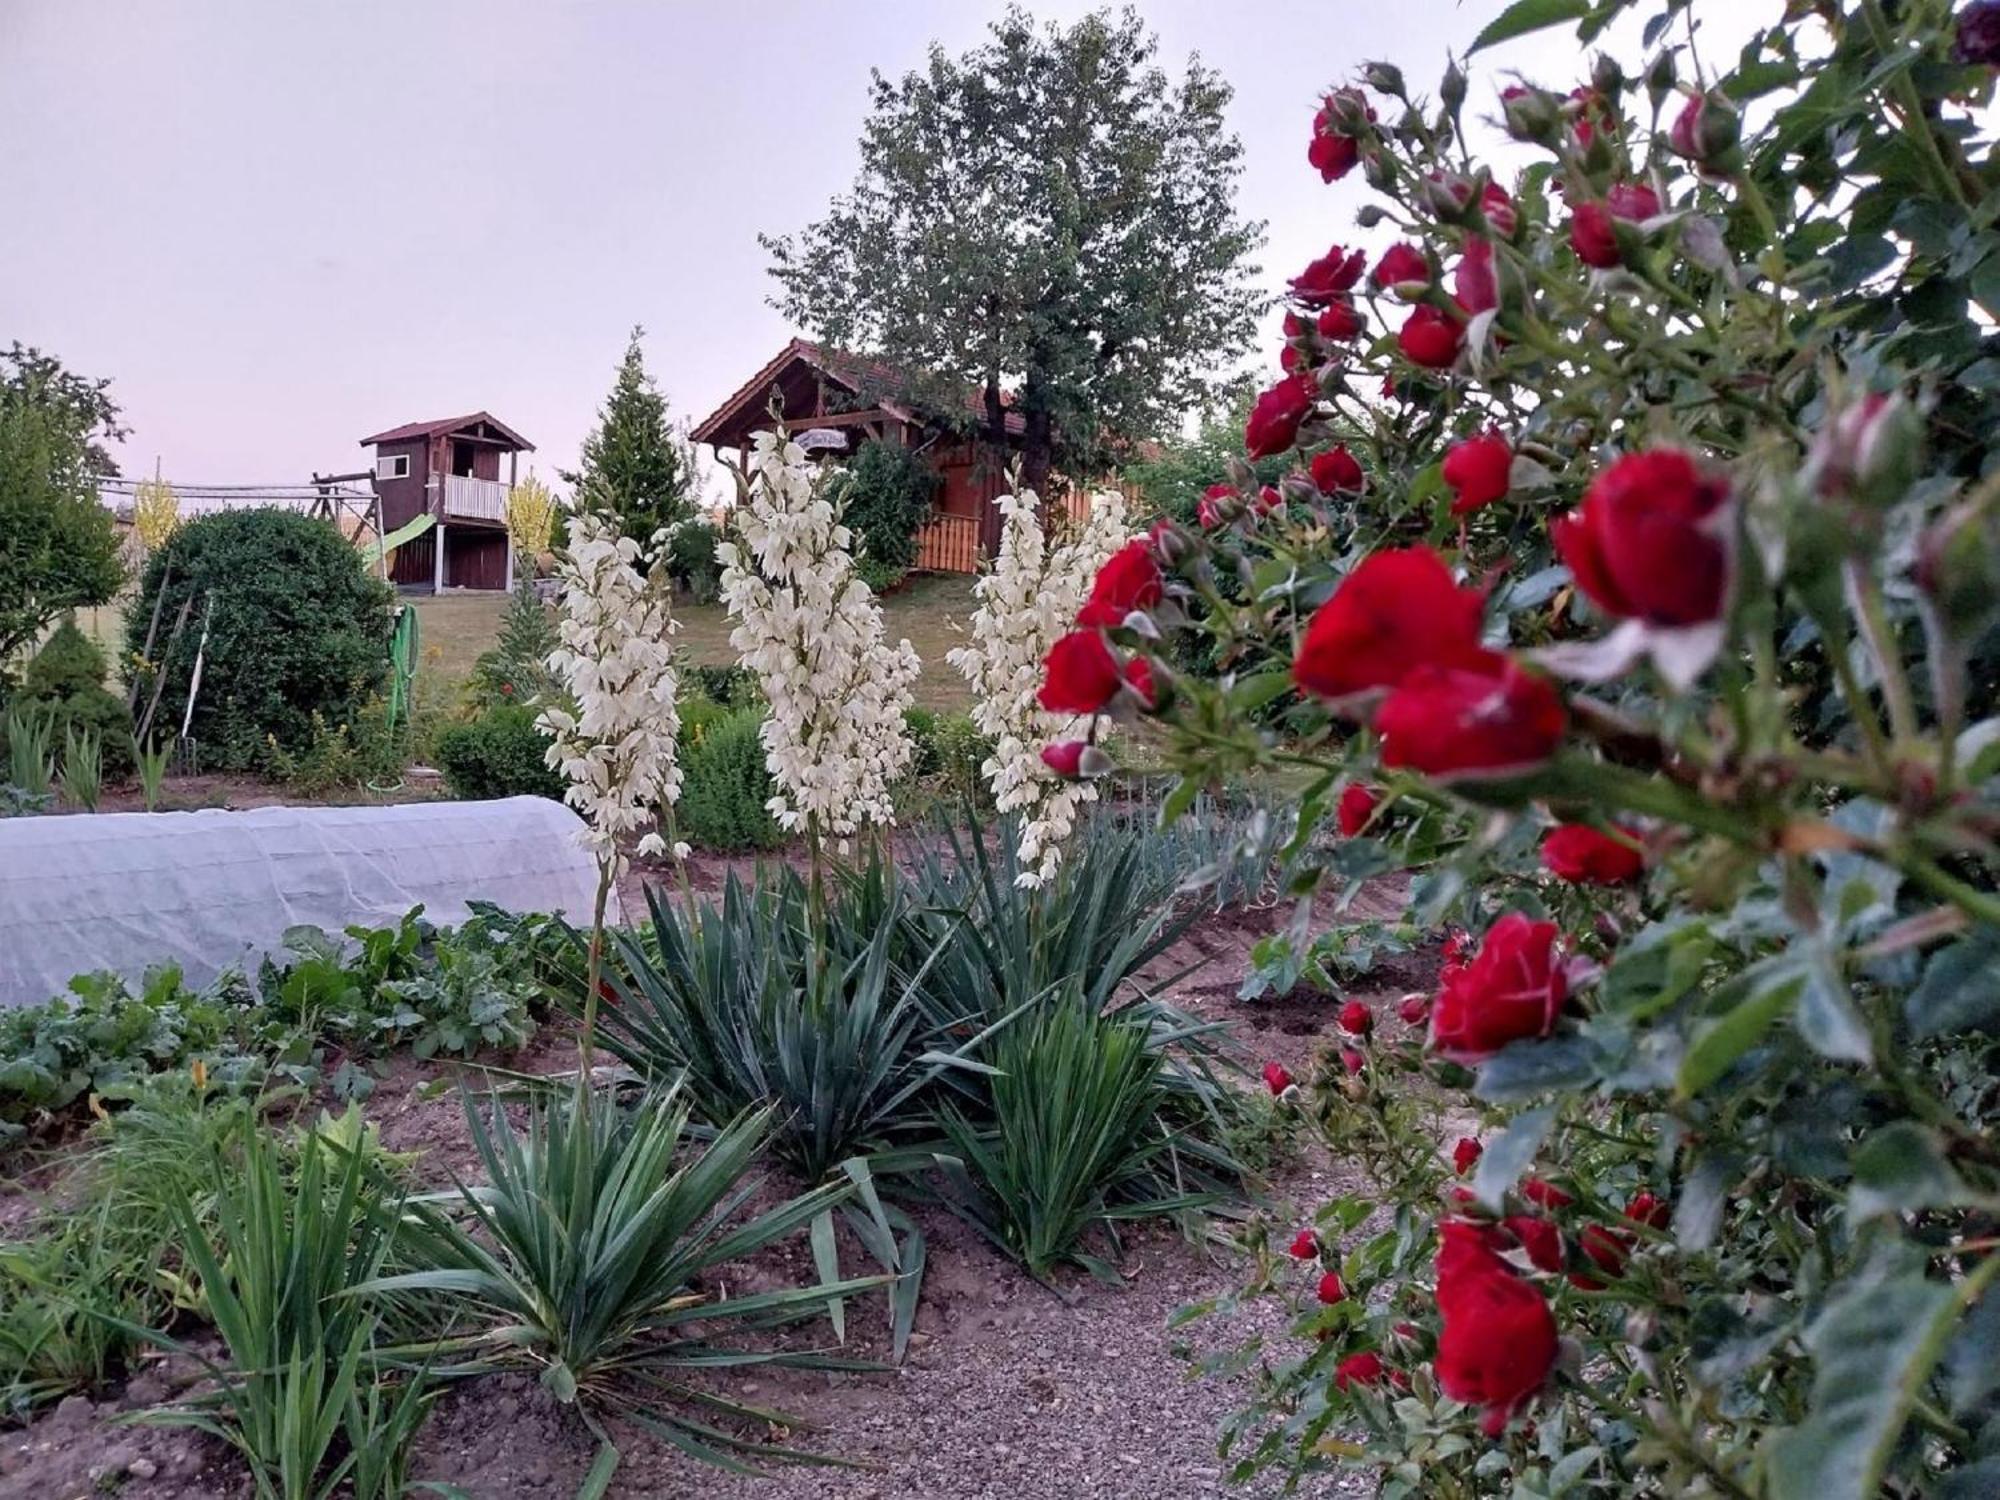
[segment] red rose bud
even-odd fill
[[[1299,1231],[1287,1249],[1288,1255],[1297,1260],[1304,1261],[1317,1259],[1320,1253],[1320,1243],[1316,1232],[1309,1228]]]
[[[1398,345],[1405,357],[1418,366],[1428,369],[1446,369],[1456,361],[1463,339],[1463,328],[1457,321],[1435,307],[1425,304],[1415,308],[1398,333]]]
[[[1454,296],[1469,315],[1496,309],[1499,305],[1499,291],[1494,269],[1494,253],[1491,241],[1480,237],[1469,238],[1454,274]]]
[[[1099,631],[1090,629],[1072,632],[1057,641],[1044,661],[1044,682],[1037,695],[1039,704],[1051,713],[1066,714],[1096,713],[1109,704],[1124,682],[1119,665]]]
[[[1563,119],[1560,101],[1545,90],[1516,84],[1503,89],[1500,97],[1503,118],[1508,134],[1517,141],[1536,144],[1548,144],[1556,137]]]
[[[1358,492],[1364,488],[1365,476],[1361,466],[1345,445],[1337,445],[1313,456],[1308,469],[1312,480],[1323,493]]]
[[[1122,626],[1129,613],[1146,611],[1158,606],[1164,596],[1162,575],[1146,539],[1135,539],[1111,555],[1098,571],[1088,599],[1077,616],[1078,626],[1113,628]]]
[[[1441,466],[1442,479],[1455,494],[1450,511],[1455,516],[1466,515],[1504,497],[1508,493],[1513,453],[1506,439],[1496,431],[1489,429],[1478,436],[1462,440],[1448,450]]]
[[[1366,324],[1350,299],[1343,296],[1330,303],[1318,316],[1315,328],[1321,337],[1333,341],[1343,341],[1355,337],[1364,330]]]
[[[1440,556],[1426,547],[1382,550],[1363,559],[1313,615],[1292,668],[1294,680],[1302,690],[1336,700],[1373,689],[1394,687],[1417,668],[1435,663],[1472,664],[1485,659],[1479,638],[1485,598],[1480,591],[1457,584]]]
[[[1364,1070],[1366,1059],[1364,1053],[1352,1048],[1342,1048],[1337,1055],[1344,1072],[1350,1076],[1357,1076]]]
[[[1531,1176],[1523,1182],[1521,1193],[1527,1200],[1546,1210],[1553,1211],[1570,1206],[1574,1201],[1573,1196],[1541,1178]]]
[[[1986,523],[1982,506],[1961,503],[1940,515],[1918,538],[1914,581],[1953,637],[1966,640],[1977,634],[2000,609],[2000,536]]]
[[[1262,1066],[1262,1077],[1266,1087],[1274,1097],[1280,1096],[1295,1086],[1295,1079],[1281,1063],[1274,1061],[1269,1061]]]
[[[1578,1235],[1578,1246],[1584,1258],[1599,1270],[1613,1278],[1622,1275],[1629,1258],[1633,1237],[1628,1231],[1591,1223]],[[1573,1272],[1568,1279],[1581,1290],[1596,1291],[1603,1289],[1603,1283],[1594,1277],[1580,1272]]]
[[[1553,922],[1536,922],[1517,912],[1504,915],[1492,926],[1472,960],[1448,975],[1431,1009],[1429,1046],[1445,1057],[1468,1064],[1480,1062],[1514,1041],[1550,1035],[1567,994],[1567,982],[1557,945],[1558,930]]]
[[[1570,241],[1573,250],[1584,263],[1598,269],[1609,269],[1622,264],[1625,255],[1616,230],[1616,222],[1643,223],[1660,213],[1659,200],[1650,188],[1637,184],[1613,185],[1601,203],[1588,201],[1577,204],[1572,214]]]
[[[1340,1028],[1349,1034],[1358,1037],[1366,1037],[1373,1030],[1374,1018],[1371,1009],[1361,1001],[1350,1001],[1343,1005],[1338,1014],[1337,1021]]]
[[[1432,171],[1419,187],[1419,197],[1435,217],[1446,224],[1463,222],[1473,197],[1473,181],[1462,174]]]
[[[1614,885],[1632,882],[1644,874],[1645,854],[1636,844],[1636,831],[1620,827],[1619,838],[1584,824],[1564,824],[1548,832],[1541,845],[1541,863],[1558,878],[1575,884]]]
[[[1975,0],[1957,16],[1953,55],[1959,62],[1970,65],[1991,67],[2000,66],[2000,0]]]
[[[1344,1392],[1355,1386],[1373,1386],[1381,1383],[1386,1372],[1379,1356],[1373,1352],[1365,1351],[1344,1357],[1336,1366],[1333,1379],[1336,1390]]]
[[[1420,249],[1407,243],[1398,243],[1390,247],[1383,255],[1371,273],[1370,279],[1376,286],[1390,291],[1406,300],[1414,301],[1422,297],[1432,284],[1432,273],[1429,261]]]
[[[1464,929],[1454,929],[1447,936],[1442,949],[1442,956],[1446,966],[1458,966],[1468,961],[1477,949],[1471,933]]]
[[[1240,511],[1240,497],[1235,489],[1226,483],[1209,486],[1197,504],[1197,522],[1204,530],[1211,530],[1229,524]]]
[[[1710,171],[1726,171],[1736,162],[1741,123],[1736,111],[1722,96],[1705,93],[1689,97],[1670,128],[1669,143],[1675,153]]]
[[[1473,1138],[1465,1137],[1460,1139],[1453,1145],[1452,1158],[1455,1172],[1461,1177],[1472,1170],[1483,1154],[1483,1148],[1480,1142]]]
[[[1921,463],[1924,423],[1912,405],[1899,394],[1867,393],[1844,408],[1818,431],[1808,454],[1807,471],[1819,493],[1826,498],[1852,500],[1867,506],[1886,508],[1901,499],[1917,475]]]
[[[1414,993],[1404,996],[1398,1006],[1398,1015],[1406,1023],[1414,1026],[1423,1024],[1428,1018],[1431,1002],[1429,996],[1421,993]]]
[[[1308,160],[1327,184],[1337,181],[1353,169],[1359,157],[1359,138],[1376,116],[1357,89],[1343,89],[1328,95],[1315,117],[1313,137],[1308,149]]]
[[[1489,182],[1482,191],[1481,211],[1489,227],[1503,239],[1512,240],[1518,227],[1517,209],[1510,195],[1496,183]]]
[[[1624,456],[1596,477],[1577,510],[1555,522],[1551,529],[1558,553],[1574,575],[1578,588],[1608,614],[1666,627],[1686,627],[1717,619],[1724,607],[1729,579],[1729,489],[1725,479],[1705,473],[1688,454],[1674,449],[1656,449]]]
[[[1127,663],[1123,673],[1124,683],[1143,709],[1149,712],[1158,707],[1158,689],[1150,659],[1135,656]]]
[[[1336,244],[1325,254],[1311,262],[1303,273],[1290,282],[1294,298],[1307,307],[1324,307],[1334,302],[1357,284],[1366,269],[1365,252],[1357,249],[1351,252]]]
[[[1558,1351],[1557,1332],[1551,1312],[1539,1289],[1502,1265],[1502,1269],[1467,1272],[1448,1295],[1441,1279],[1438,1300],[1443,1317],[1434,1367],[1440,1389],[1450,1399],[1482,1408],[1482,1428],[1497,1437],[1512,1416],[1542,1388],[1555,1364]]]
[[[1532,1266],[1545,1273],[1554,1274],[1562,1269],[1565,1259],[1562,1237],[1559,1229],[1551,1220],[1529,1215],[1516,1215],[1502,1220],[1503,1226],[1518,1243]]]
[[[1335,1305],[1346,1299],[1347,1294],[1342,1280],[1336,1272],[1327,1271],[1320,1278],[1317,1287],[1317,1300],[1324,1305]]]
[[[1070,740],[1045,745],[1041,752],[1041,759],[1048,768],[1064,779],[1074,780],[1080,776],[1082,759],[1087,746],[1083,740]]]
[[[1379,801],[1378,793],[1372,788],[1356,783],[1344,788],[1337,805],[1337,823],[1342,836],[1355,837],[1367,826]]]
[[[1251,506],[1252,512],[1260,518],[1284,511],[1286,504],[1283,494],[1276,486],[1266,485],[1260,488],[1256,497]]]
[[[1313,409],[1318,391],[1310,378],[1302,374],[1295,374],[1259,394],[1246,425],[1245,436],[1246,450],[1254,460],[1280,453],[1293,446],[1300,426]]]
[[[1425,666],[1412,673],[1394,689],[1376,712],[1375,726],[1383,741],[1382,764],[1421,771],[1434,778],[1496,778],[1517,774],[1545,763],[1557,751],[1567,727],[1567,713],[1556,690],[1544,679],[1498,656],[1472,667]]]

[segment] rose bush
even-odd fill
[[[1280,768],[1306,782],[1286,880],[1336,913],[1359,882],[1406,869],[1409,906],[1395,924],[1349,921],[1268,965],[1298,975],[1386,929],[1452,932],[1437,988],[1345,1032],[1311,1077],[1265,1076],[1374,1186],[1248,1237],[1258,1270],[1244,1295],[1291,1298],[1297,1323],[1218,1362],[1260,1371],[1257,1397],[1224,1438],[1237,1472],[1371,1465],[1388,1495],[1710,1495],[1824,1500],[2000,1494],[2000,1106],[1991,1039],[2000,1029],[2000,463],[1992,452],[2000,377],[2000,179],[1981,112],[1992,97],[1993,7],[1873,0],[1788,7],[1726,61],[1691,44],[1695,6],[1675,0],[1645,24],[1636,67],[1602,55],[1580,81],[1475,81],[1455,64],[1428,101],[1383,63],[1325,97],[1305,153],[1327,182],[1358,172],[1375,192],[1348,241],[1299,275],[1282,353],[1244,434],[1251,457],[1290,453],[1296,467],[1266,493],[1245,468],[1204,502],[1201,528],[1155,532],[1159,601],[1090,631],[1049,674],[1066,703],[1123,703],[1132,660],[1148,660],[1180,810],[1216,777]],[[1587,47],[1633,4],[1516,0],[1471,49],[1569,20]],[[1189,635],[1220,673],[1176,677],[1172,647]],[[1500,120],[1517,145],[1484,162],[1477,118]]]

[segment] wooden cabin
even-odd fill
[[[535,451],[533,443],[482,410],[467,416],[405,424],[360,440],[374,450],[374,484],[381,503],[383,533],[390,534],[422,515],[436,522],[426,533],[397,547],[390,560],[390,580],[411,591],[505,590],[512,588],[512,551],[505,526],[509,493],[516,480],[519,453]]]
[[[918,570],[972,573],[998,549],[1001,517],[994,501],[1006,490],[1005,458],[984,435],[967,435],[964,428],[984,421],[982,393],[969,390],[959,421],[945,421],[905,397],[911,381],[887,364],[794,338],[690,433],[693,441],[747,457],[753,434],[771,427],[770,404],[774,390],[782,403],[782,425],[789,434],[820,428],[845,435],[850,453],[869,437],[919,448],[942,478],[933,515],[919,535]],[[1008,411],[1003,418],[1010,450],[1017,447],[1025,423],[1018,412]]]

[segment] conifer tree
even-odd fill
[[[600,511],[617,517],[622,533],[644,542],[657,530],[684,518],[691,505],[692,472],[688,457],[668,423],[666,401],[645,369],[641,344],[644,329],[634,326],[612,390],[600,410],[598,426],[583,440],[578,471],[562,471],[562,478],[572,487],[574,508]]]

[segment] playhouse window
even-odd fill
[[[381,480],[408,478],[410,471],[410,459],[408,454],[380,455],[376,462],[376,479]]]

